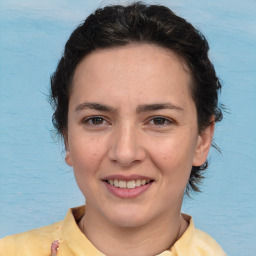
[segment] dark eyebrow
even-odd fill
[[[143,112],[154,111],[164,109],[171,109],[180,111],[184,111],[184,109],[176,105],[169,103],[156,103],[158,104],[154,104],[142,105],[138,106],[136,110],[138,114],[139,113]]]
[[[75,110],[75,111],[79,111],[85,109],[92,109],[100,111],[110,112],[114,112],[115,110],[115,109],[109,106],[97,103],[83,103],[79,105],[78,105]]]

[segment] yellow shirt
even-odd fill
[[[79,229],[77,223],[85,213],[85,206],[74,208],[69,210],[64,220],[51,225],[29,231],[24,233],[8,236],[0,240],[0,256],[51,256],[51,245],[54,240],[59,240],[59,247],[57,256],[104,256],[104,254],[97,250],[94,246]],[[170,249],[159,254],[158,256],[224,256],[226,255],[220,246],[216,242],[215,240],[205,233],[195,228],[193,222],[192,218],[185,214],[184,216],[190,224],[182,236]]]

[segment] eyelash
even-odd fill
[[[164,127],[175,123],[174,121],[162,116],[153,116],[155,117],[151,117],[148,123],[154,122],[150,125],[154,125],[160,127]],[[165,123],[156,124],[155,121],[160,121]]]
[[[104,125],[103,122],[104,122],[110,123],[103,117],[101,116],[92,116],[87,118],[83,120],[82,119],[82,123],[87,124],[91,126],[100,126]],[[102,122],[103,123],[98,124],[94,124],[93,121],[93,120],[97,120],[95,119],[100,119]]]
[[[173,124],[175,124],[175,121],[174,121],[162,116],[156,116],[152,117],[145,123],[159,127],[164,127]],[[82,119],[82,123],[87,124],[90,126],[98,127],[103,126],[110,123],[105,119],[107,118],[100,116],[92,116],[87,118],[83,120]],[[100,121],[100,123],[94,123],[95,120],[96,122]],[[160,125],[159,123],[157,124],[156,122],[159,122],[160,120]]]

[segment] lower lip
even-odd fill
[[[113,194],[118,197],[127,199],[130,198],[134,198],[140,195],[150,188],[153,182],[151,182],[147,184],[137,187],[131,189],[123,188],[119,188],[109,184],[110,183],[104,182],[109,191]]]

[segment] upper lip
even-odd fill
[[[115,175],[110,175],[103,178],[103,180],[122,180],[126,181],[135,180],[155,180],[149,177],[135,174],[129,175],[125,175],[117,174]]]

